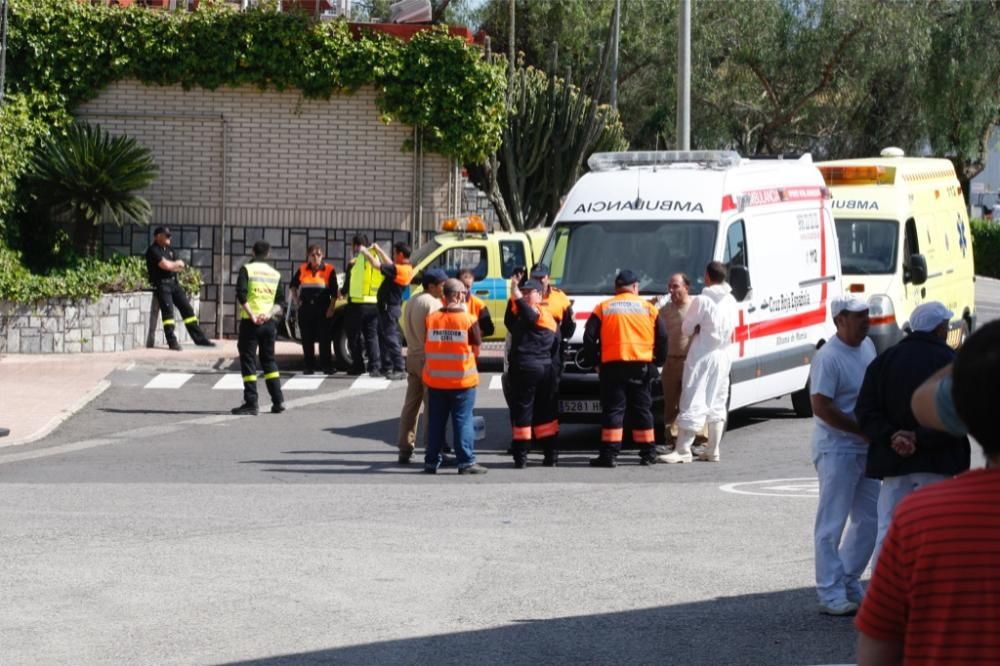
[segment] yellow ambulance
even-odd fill
[[[975,283],[971,232],[964,198],[952,164],[948,159],[906,157],[899,148],[886,148],[879,157],[822,162],[817,165],[832,193],[832,206],[839,242],[844,290],[866,298],[870,305],[871,337],[880,351],[897,342],[908,329],[910,313],[918,304],[933,300],[940,301],[955,313],[948,344],[957,347],[975,327]]]

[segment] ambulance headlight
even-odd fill
[[[869,307],[870,326],[876,326],[894,324],[896,323],[894,308],[891,298],[883,294],[870,296],[868,303]]]

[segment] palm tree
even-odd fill
[[[28,184],[43,206],[55,215],[68,217],[72,227],[72,234],[77,252],[84,256],[96,256],[99,244],[99,226],[105,219],[119,226],[131,221],[148,224],[152,210],[148,201],[137,193],[151,184],[159,173],[149,150],[129,136],[112,136],[99,127],[78,123],[69,127],[64,136],[52,136],[44,142],[34,157],[28,173]]]

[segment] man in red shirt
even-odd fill
[[[971,336],[959,351],[953,366],[950,396],[958,417],[984,451],[988,466],[924,488],[905,498],[897,507],[870,584],[855,623],[859,631],[858,666],[897,663],[1000,663],[1000,424],[994,413],[1000,401],[1000,321],[993,321]],[[915,414],[921,423],[944,420],[922,416],[920,401],[914,397]],[[927,382],[942,383],[947,394],[948,376],[938,373]]]

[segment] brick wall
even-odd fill
[[[119,81],[79,108],[77,116],[117,134],[129,134],[151,150],[160,169],[159,179],[144,193],[153,207],[152,225],[164,224],[184,231],[173,238],[176,249],[190,252],[192,263],[202,269],[206,284],[202,292],[202,320],[216,336],[214,310],[221,275],[227,318],[232,304],[231,288],[248,246],[260,236],[273,242],[276,258],[290,264],[305,259],[301,239],[324,241],[330,257],[339,258],[350,235],[359,230],[378,240],[410,239],[415,224],[414,155],[403,150],[404,141],[412,135],[412,129],[399,123],[384,125],[377,116],[374,88],[365,88],[352,95],[335,95],[329,100],[306,100],[296,91],[261,91],[250,87],[184,91],[180,86],[147,86],[135,81]],[[449,213],[449,161],[439,155],[424,155],[422,200],[424,229],[433,228]],[[106,229],[105,238],[107,252],[141,253],[148,244],[148,229]],[[225,240],[221,232],[223,202],[225,206]],[[231,333],[231,322],[223,330]]]

